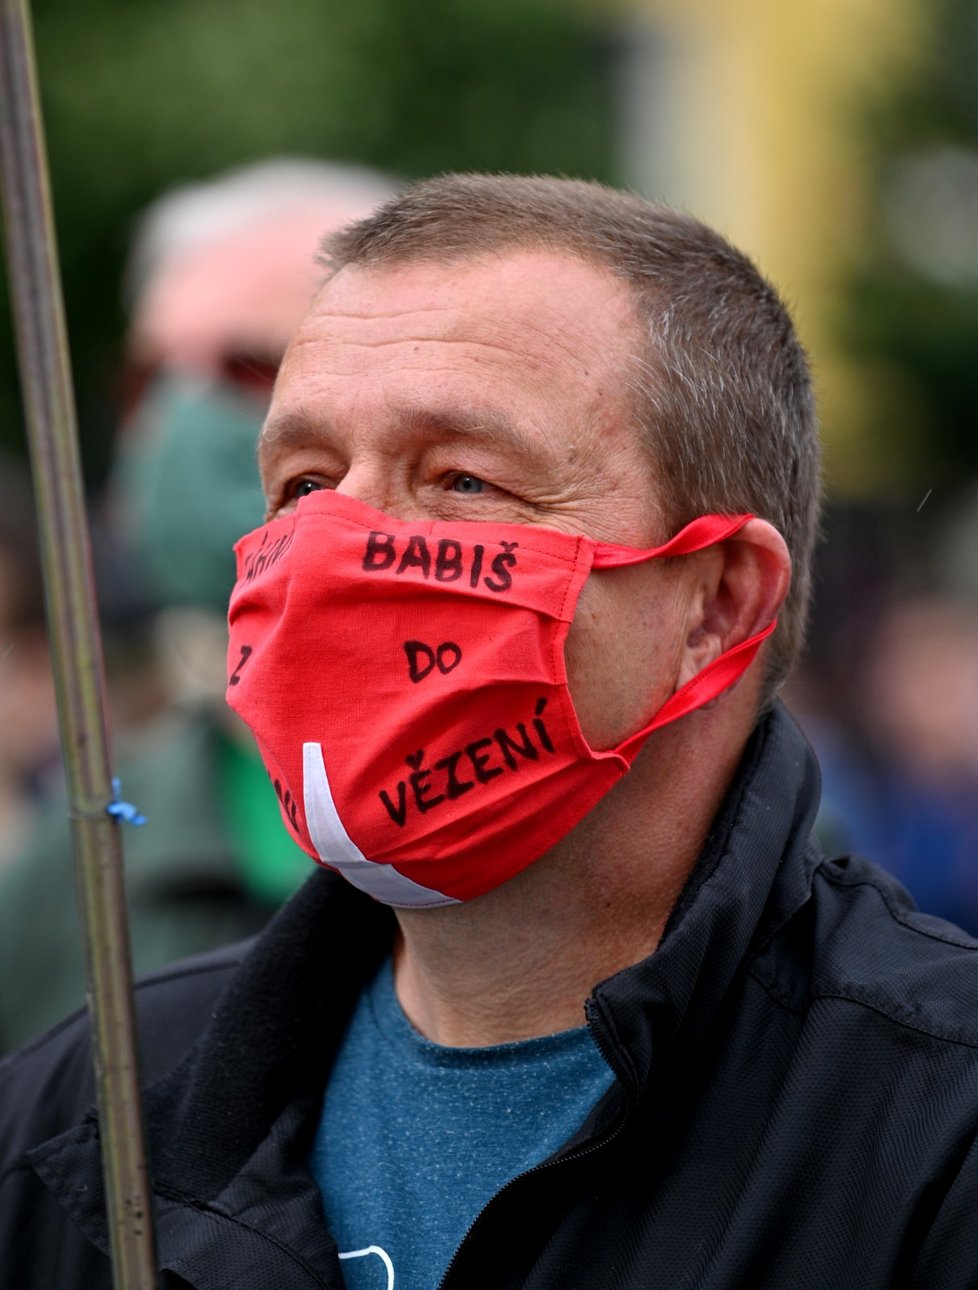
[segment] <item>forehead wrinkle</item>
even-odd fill
[[[497,349],[507,353],[526,351],[528,339],[535,338],[543,343],[532,351],[535,362],[552,365],[554,359],[547,351],[553,349],[579,366],[587,366],[581,356],[594,347],[587,327],[582,327],[562,313],[559,302],[544,297],[495,313],[425,302],[401,309],[354,309],[335,307],[328,300],[328,288],[320,296],[304,327],[310,334],[299,333],[291,344],[296,349],[328,340],[334,345],[368,349],[407,344],[435,343]],[[355,338],[348,335],[332,338],[321,335],[334,322],[356,322],[368,327],[413,318],[423,319],[427,326],[412,328],[409,332],[376,340]],[[620,322],[639,333],[640,322],[627,292],[615,292],[619,297],[605,303],[615,339],[621,334],[620,324],[612,322],[611,313],[620,307]],[[486,336],[485,331],[498,333],[498,341]]]
[[[525,354],[528,368],[547,370],[557,368],[559,355],[569,359],[583,371],[587,371],[587,362],[582,356],[581,348],[568,333],[566,341],[558,330],[549,330],[545,327],[523,325],[519,331],[514,327],[512,336],[501,334],[498,340],[476,335],[448,334],[410,334],[371,340],[346,336],[327,339],[320,335],[299,335],[291,342],[290,351],[297,352],[309,347],[320,349],[326,344],[337,360],[342,351],[394,350],[412,346],[411,357],[418,365],[434,372],[444,370],[459,372],[457,368],[445,369],[433,362],[429,351],[417,354],[417,347],[421,345],[464,349],[474,355],[485,350],[488,362],[494,359],[510,360],[515,352]],[[330,375],[347,375],[342,362],[337,361],[335,366],[318,363],[318,371]],[[535,334],[544,344],[538,347],[527,347],[528,332]]]

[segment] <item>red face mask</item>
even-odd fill
[[[305,851],[379,900],[394,906],[434,906],[475,898],[515,875],[564,837],[629,768],[649,733],[715,698],[744,672],[774,625],[717,658],[666,702],[648,725],[611,750],[596,751],[584,740],[567,685],[563,647],[581,589],[591,571],[699,551],[736,533],[751,517],[699,517],[663,547],[639,550],[531,526],[478,522],[400,521],[337,492],[320,491],[302,500],[294,512],[252,532],[236,545],[238,579],[231,598],[228,701],[252,729],[278,795],[286,825]]]

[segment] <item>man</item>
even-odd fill
[[[166,1286],[493,1287],[963,1287],[978,1279],[978,1047],[976,945],[951,926],[918,915],[892,880],[860,861],[824,862],[810,838],[818,775],[805,743],[772,697],[800,647],[818,488],[814,421],[805,359],[780,301],[744,257],[690,218],[597,186],[565,180],[469,176],[424,182],[330,242],[330,276],[286,354],[259,451],[269,522],[241,542],[230,614],[229,699],[254,729],[292,836],[342,876],[317,872],[255,944],[175,967],[138,990],[159,1260]],[[8,1177],[0,1201],[9,1284],[105,1286],[105,1234],[82,1021],[72,1021],[2,1071]]]

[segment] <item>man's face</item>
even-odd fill
[[[293,340],[281,369],[258,454],[270,517],[290,511],[300,496],[319,488],[335,489],[401,519],[477,520],[537,525],[633,546],[649,546],[667,537],[658,523],[650,463],[639,441],[625,378],[641,341],[626,287],[609,273],[566,254],[527,251],[467,262],[343,270],[326,285]],[[686,580],[672,563],[593,573],[585,586],[567,643],[568,679],[584,732],[594,747],[609,747],[639,728],[674,689],[683,636],[679,624]]]

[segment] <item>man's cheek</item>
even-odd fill
[[[593,749],[605,749],[619,742],[638,726],[629,727],[627,693],[629,682],[623,664],[628,645],[623,650],[613,616],[616,598],[609,589],[596,586],[593,574],[582,590],[576,613],[568,631],[564,650],[569,689],[584,737]]]
[[[682,645],[675,587],[649,577],[647,569],[631,568],[593,573],[584,587],[565,644],[568,684],[582,731],[591,747],[598,750],[614,747],[641,728],[675,690]]]

